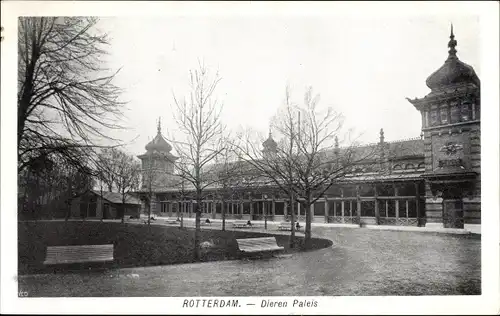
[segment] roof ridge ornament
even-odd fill
[[[451,24],[451,26],[450,41],[448,42],[449,52],[448,50],[449,54],[448,59],[455,58],[457,58],[456,54],[457,52],[458,51],[454,48],[457,46],[457,42],[455,39],[455,37],[453,31],[453,24]]]
[[[161,117],[158,118],[157,133],[160,134],[161,134]]]

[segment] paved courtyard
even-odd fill
[[[101,272],[85,272],[81,273],[28,275],[19,277],[19,289],[28,292],[30,296],[176,296],[280,296],[291,295],[310,296],[333,295],[441,295],[480,294],[480,268],[481,239],[474,235],[453,235],[429,233],[386,231],[331,227],[313,227],[315,236],[320,236],[333,240],[333,246],[325,249],[280,256],[262,260],[241,260],[120,269]]]

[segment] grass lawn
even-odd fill
[[[194,229],[153,225],[149,228],[145,225],[93,222],[70,222],[24,222],[18,223],[18,264],[19,274],[103,268],[116,268],[187,263],[193,262]],[[114,244],[114,256],[115,260],[111,263],[62,265],[57,267],[47,267],[43,265],[47,246],[78,245],[91,245],[93,244]],[[201,230],[201,241],[213,241],[215,247],[209,250],[202,250],[202,261],[210,261],[235,259],[238,255],[238,249],[236,239],[269,236],[269,234],[258,233],[249,231],[233,231]],[[329,240],[314,238],[312,245],[313,249],[323,248],[332,245]],[[278,245],[284,246],[286,252],[293,252],[288,245],[289,236],[281,235],[276,235]],[[303,250],[303,238],[297,237],[298,250]]]
[[[118,223],[48,223],[37,223],[38,228],[30,228],[23,238],[31,240],[34,258],[26,258],[24,270],[33,269],[43,261],[47,235],[58,243],[81,243],[92,238],[97,241],[109,236],[107,241],[115,244],[116,264],[132,266],[126,269],[93,272],[21,275],[19,279],[19,290],[28,292],[30,297],[81,297],[122,296],[138,297],[151,296],[303,296],[444,295],[481,295],[481,240],[479,235],[459,235],[327,227],[313,227],[313,235],[333,241],[333,246],[310,252],[297,251],[287,255],[261,260],[234,260],[176,265],[165,264],[192,260],[190,250],[176,253],[176,248],[185,249],[192,240],[193,231],[161,226],[152,226],[152,233],[148,236],[146,226],[122,226]],[[208,230],[202,232],[202,241],[211,238],[222,247],[211,256],[205,254],[204,260],[229,259],[235,255],[236,247],[235,238],[262,235],[254,232],[224,232]],[[278,243],[286,246],[287,236],[277,236]],[[57,234],[74,236],[63,239],[54,238]],[[141,265],[153,264],[156,259],[158,266],[137,267]],[[317,239],[317,244],[326,243],[324,239]],[[169,248],[155,244],[170,244]],[[20,249],[25,254],[31,252],[26,249]]]

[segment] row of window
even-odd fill
[[[388,200],[384,201],[379,201],[379,213],[380,217],[396,217],[396,212],[398,212],[398,217],[407,218],[413,218],[417,217],[417,210],[416,201],[412,200],[406,201],[400,201],[397,203],[393,200]],[[375,201],[360,201],[361,211],[360,216],[375,217]],[[344,216],[346,217],[357,216],[357,202],[344,202]],[[341,202],[335,201],[336,202],[331,201],[329,204],[329,216],[341,216],[342,214]],[[321,204],[316,204],[314,215],[319,216],[324,215],[325,211]],[[398,209],[395,208],[397,204]]]
[[[412,218],[417,217],[417,210],[416,201],[412,200],[406,201],[400,201],[397,203],[393,200],[379,201],[379,211],[380,217],[396,217],[396,212],[398,212],[398,217],[407,217]],[[361,216],[375,217],[375,201],[360,201],[361,211]],[[342,202],[338,201],[328,201],[329,216],[342,216]],[[346,201],[344,204],[344,217],[357,216],[357,202],[353,201]],[[314,216],[325,216],[325,207],[324,203],[315,203]],[[241,214],[240,205],[235,203],[234,207],[227,203],[226,210],[227,214]],[[285,214],[285,207],[284,203],[275,203],[275,215],[280,216]],[[264,215],[261,202],[258,207],[254,204],[253,215]],[[251,211],[248,203],[244,203],[242,214],[249,215]],[[212,206],[208,207],[203,207],[202,213],[212,213]],[[272,214],[270,202],[266,207],[267,211],[265,212],[268,216]],[[221,206],[218,202],[215,209],[217,214],[221,214]],[[172,209],[173,214],[177,212],[177,208]],[[163,213],[167,212],[167,208],[162,208]],[[300,210],[301,215],[304,215],[304,209]],[[298,209],[294,208],[296,214],[298,214]],[[289,208],[286,213],[289,214]]]
[[[416,168],[414,164],[410,163],[409,164],[403,165],[397,164],[393,166],[393,170],[405,170],[418,169],[425,168],[425,163],[420,163]]]
[[[397,195],[402,196],[416,196],[416,190],[415,183],[409,182],[405,183],[401,183],[397,184],[386,183],[376,184],[378,196],[395,196],[396,194],[395,189],[397,189]],[[344,186],[340,187],[334,186],[327,191],[326,195],[329,197],[357,197],[355,186]],[[360,196],[365,197],[371,197],[375,195],[374,185],[361,185],[359,192]],[[424,192],[423,183],[419,183],[420,188],[420,192]]]
[[[460,105],[456,104],[452,104],[451,106],[445,106],[438,109],[434,109],[430,111],[430,122],[427,119],[428,125],[432,126],[469,121],[473,118],[473,109],[472,104],[468,103],[464,103]]]

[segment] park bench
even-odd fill
[[[167,224],[178,224],[181,222],[179,221],[175,218],[167,218],[163,221]]]
[[[260,238],[255,238],[237,239],[238,246],[240,250],[245,253],[254,253],[271,251],[275,251],[284,250],[284,247],[278,246],[275,237],[258,237]]]
[[[75,263],[96,262],[114,261],[113,252],[114,247],[113,244],[106,244],[104,245],[87,245],[65,246],[51,246],[47,247],[46,255],[44,263],[46,265]]]
[[[291,222],[281,222],[278,227],[278,230],[287,231],[291,231]],[[295,231],[301,231],[299,230],[303,227],[301,226],[300,225],[298,229],[295,225]]]
[[[233,228],[248,228],[252,226],[248,225],[247,221],[241,220],[239,221],[237,221],[233,222]]]

